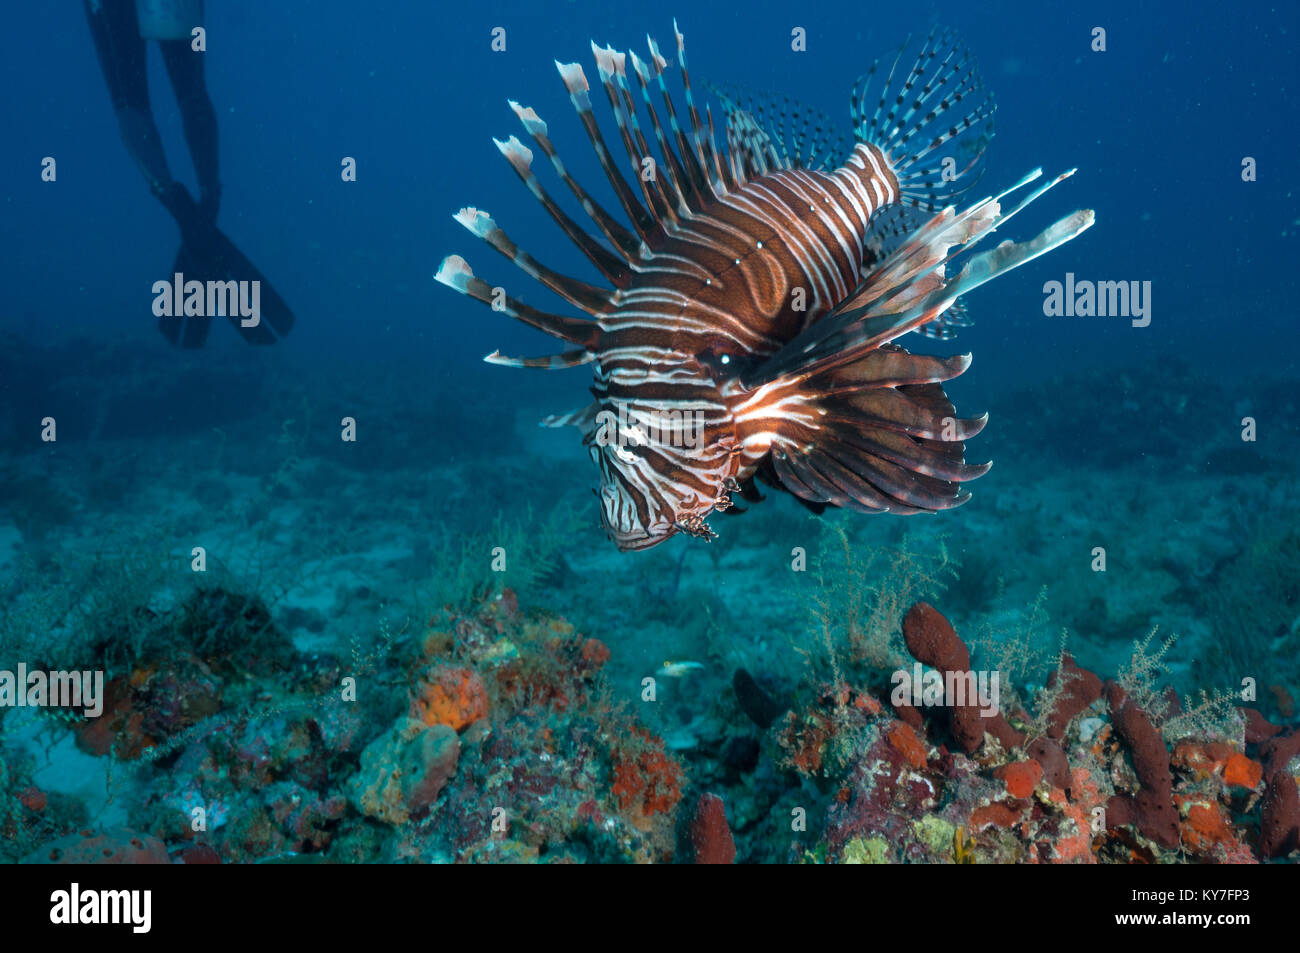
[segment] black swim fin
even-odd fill
[[[182,243],[173,265],[173,274],[182,274],[185,281],[257,281],[260,301],[258,324],[246,327],[239,313],[227,315],[233,326],[250,345],[270,345],[289,333],[296,319],[287,304],[265,277],[225,234],[213,225],[188,214],[181,223]],[[171,344],[187,348],[198,348],[204,344],[212,321],[210,316],[179,316],[159,317],[159,329]]]

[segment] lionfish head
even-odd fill
[[[600,473],[598,495],[602,523],[610,539],[623,551],[647,549],[680,532],[708,539],[714,535],[703,520],[716,508],[729,506],[728,483],[733,474],[735,441],[733,421],[709,373],[692,358],[680,354],[673,362],[638,368],[634,375],[605,369],[599,374],[595,418],[583,441]]]

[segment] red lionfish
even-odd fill
[[[542,312],[487,284],[455,254],[442,261],[437,280],[574,346],[555,357],[511,358],[492,352],[486,361],[516,367],[564,368],[594,363],[593,404],[542,424],[577,426],[600,475],[599,503],[606,532],[621,550],[646,549],[680,532],[712,539],[706,516],[732,507],[731,493],[756,502],[755,478],[790,493],[819,513],[827,504],[864,512],[919,513],[953,508],[970,498],[961,485],[985,473],[991,464],[966,464],[964,441],[978,434],[988,418],[958,419],[941,385],[967,370],[970,354],[941,358],[910,353],[894,341],[912,330],[942,338],[963,323],[957,297],[1077,236],[1094,222],[1092,211],[1076,211],[1025,243],[1007,242],[968,257],[954,275],[952,261],[1072,172],[1041,183],[1005,212],[1001,200],[1042,176],[1038,169],[1004,192],[959,211],[950,203],[966,190],[991,134],[992,101],[971,59],[949,33],[931,33],[910,70],[895,56],[870,116],[875,67],[855,85],[850,108],[856,142],[840,162],[812,111],[760,106],[718,93],[726,112],[727,155],[715,148],[712,109],[702,119],[691,90],[682,34],[674,27],[688,122],[682,124],[665,80],[666,61],[651,38],[648,60],[592,44],[597,69],[640,195],[628,184],[593,114],[589,82],[579,64],[556,65],[630,228],[600,206],[566,169],[539,114],[512,101],[509,106],[605,240],[600,241],[569,217],[530,169],[534,153],[514,136],[496,145],[537,200],[612,287],[599,286],[552,271],[514,244],[487,213],[462,208],[455,219],[591,319]],[[653,159],[628,75],[632,75],[660,155]],[[661,94],[665,123],[652,102],[652,86]]]

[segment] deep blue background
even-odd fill
[[[444,254],[461,252],[480,273],[544,308],[556,302],[450,219],[463,204],[488,209],[519,244],[556,267],[590,274],[499,156],[490,139],[523,133],[505,103],[512,97],[539,110],[571,167],[600,197],[608,194],[551,61],[580,61],[594,78],[588,40],[642,50],[649,30],[672,56],[672,17],[679,16],[694,77],[788,93],[847,121],[848,93],[855,77],[907,35],[940,24],[956,26],[977,56],[1000,104],[983,194],[1034,168],[1080,170],[1010,228],[1018,239],[1077,207],[1096,208],[1098,224],[1078,241],[979,291],[970,303],[979,323],[957,345],[977,353],[968,388],[1033,382],[1085,365],[1146,362],[1157,387],[1161,360],[1178,354],[1225,378],[1295,372],[1297,82],[1296,5],[1108,2],[1063,7],[1018,1],[932,4],[813,2],[646,4],[575,3],[209,3],[207,76],[222,130],[223,227],[270,276],[298,313],[299,325],[275,361],[372,360],[467,388],[528,387],[581,400],[586,371],[540,379],[477,363],[488,350],[542,354],[553,343],[437,285],[430,278]],[[8,4],[3,43],[2,268],[6,293],[0,325],[45,341],[76,331],[132,342],[168,358],[149,313],[152,281],[167,276],[178,236],[122,149],[79,3]],[[1048,319],[1041,316],[1042,284],[1070,270],[1081,278],[1152,280],[1154,321],[1141,331],[1122,319]],[[151,52],[151,89],[174,171],[194,181],[170,88],[156,50]],[[245,352],[227,328],[214,328],[211,360],[240,360]],[[1258,159],[1259,182],[1242,183],[1239,164],[1246,154]],[[788,37],[796,24],[808,31],[808,52],[792,53]],[[359,182],[340,182],[340,158],[358,158]],[[58,183],[40,182],[40,159],[58,159]],[[507,53],[488,48],[493,26],[507,28]],[[1093,26],[1107,29],[1108,52],[1089,50]]]

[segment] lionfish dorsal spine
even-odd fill
[[[559,206],[544,188],[531,168],[533,153],[513,135],[507,141],[493,140],[499,150],[529,190],[571,241],[605,277],[612,284],[617,288],[627,287],[631,280],[627,261],[611,253],[576,222]],[[540,123],[541,136],[545,137],[545,123]]]
[[[632,202],[629,211],[646,245],[652,250],[662,246],[668,230],[676,226],[676,213],[661,176],[647,173],[646,159],[652,159],[638,121],[634,102],[626,80],[626,54],[607,47],[602,49],[594,41],[590,44],[597,63],[598,72],[630,163],[634,181],[638,183],[648,211]]]
[[[715,140],[715,129],[712,109],[706,103],[707,139],[713,159],[714,170],[720,190],[724,193],[734,190],[737,186],[730,164],[724,161],[714,144]]]
[[[622,224],[606,210],[577,182],[559,156],[547,132],[545,124],[525,122],[525,127],[543,153],[551,162],[556,173],[575,196],[585,212],[609,244],[613,246],[626,265],[640,257],[641,243],[639,236]],[[608,170],[608,157],[591,114],[591,106],[585,76],[579,64],[562,64],[557,61],[556,66],[569,92],[572,103],[582,118],[603,166]],[[513,103],[516,112],[521,114],[522,108]]]
[[[616,167],[592,109],[589,84],[580,64],[562,64],[556,63],[557,67],[600,165],[628,219],[633,223],[634,232],[629,232],[590,198],[571,177],[548,142],[548,154],[563,177],[607,239],[616,244],[629,263],[645,257],[647,248],[659,242],[661,231],[629,186],[625,177]],[[597,52],[598,65],[602,56]]]
[[[706,136],[694,98],[687,62],[684,38],[675,19],[673,24],[683,88],[690,124],[693,154],[698,163],[699,175],[711,198],[717,198],[718,185],[710,175],[710,170],[717,170],[716,151],[711,134]],[[677,121],[673,116],[674,127]]]
[[[654,38],[647,37],[651,57],[650,62],[656,84],[659,90],[670,128],[676,141],[675,155],[680,156],[684,177],[690,189],[689,206],[694,213],[702,212],[716,197],[710,181],[705,173],[701,158],[691,146],[678,120],[674,103],[665,78],[666,59],[662,55]]]
[[[519,248],[486,212],[473,208],[463,208],[454,216],[456,221],[497,250],[527,274],[563,298],[572,305],[593,316],[608,314],[617,305],[618,293],[588,283],[579,279],[560,274],[536,261],[531,255]]]
[[[599,334],[599,326],[593,322],[542,311],[531,307],[491,286],[473,273],[466,261],[459,256],[453,255],[445,258],[435,275],[435,279],[448,286],[547,334],[587,348],[593,347]]]

